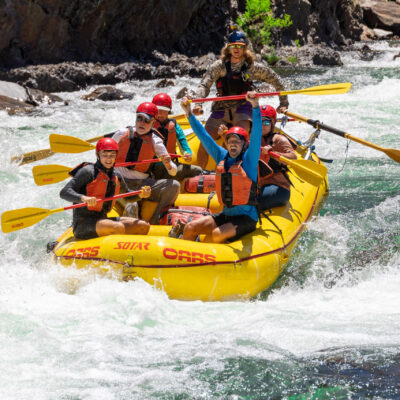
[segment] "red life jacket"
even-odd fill
[[[101,199],[119,194],[120,187],[120,183],[118,178],[113,171],[111,180],[109,177],[104,171],[98,168],[95,164],[87,163],[81,163],[69,172],[70,175],[73,176],[83,167],[87,165],[92,165],[94,169],[94,179],[86,185],[86,196],[91,197],[95,197]],[[108,213],[113,208],[115,204],[115,200],[101,203],[97,203],[94,207],[88,206],[87,209],[94,211]]]
[[[157,120],[155,122],[153,127],[161,134],[164,144],[169,154],[175,154],[177,141],[176,132],[175,125],[176,127],[176,120],[167,118],[162,124]]]
[[[134,162],[143,160],[152,159],[155,157],[155,152],[152,139],[153,129],[148,133],[143,135],[139,135],[135,132],[134,132],[132,127],[129,127],[119,142],[119,149],[116,161],[116,163],[129,162]],[[127,167],[128,168],[141,172],[146,173],[151,169],[151,162],[146,164],[140,164]]]
[[[243,65],[239,73],[233,72],[231,68],[231,62],[229,61],[225,63],[226,71],[226,75],[223,77],[218,79],[216,83],[217,92],[219,96],[239,95],[247,92],[253,90],[253,85],[251,81],[247,80],[247,76],[246,72],[248,68],[246,61]]]
[[[210,174],[208,175],[201,175],[190,178],[186,180],[185,185],[185,190],[190,193],[210,193],[214,191],[215,189],[216,174]]]
[[[219,202],[227,207],[231,207],[239,205],[257,205],[257,184],[250,179],[242,167],[242,160],[239,160],[232,164],[228,171],[225,170],[225,159],[219,163],[216,169],[216,190]]]

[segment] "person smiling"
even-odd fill
[[[278,91],[285,90],[283,83],[277,74],[264,63],[255,62],[255,55],[248,47],[248,40],[244,32],[235,29],[229,36],[228,42],[221,51],[221,58],[209,67],[196,91],[191,93],[192,98],[203,98],[207,97],[213,84],[215,84],[219,96],[226,96],[243,94],[254,89],[253,81],[261,81],[270,84]],[[239,126],[250,132],[252,117],[251,105],[246,100],[228,101],[222,101],[213,102],[211,109],[212,112],[205,125],[205,129],[216,140],[218,136],[218,129],[221,124],[229,126]],[[197,156],[198,164],[203,168],[207,167],[208,155],[203,146],[200,146]],[[280,104],[277,112],[283,112],[288,106],[287,96],[279,96]],[[197,103],[193,110],[194,115],[199,115],[202,111],[201,103]]]
[[[157,106],[150,102],[146,102],[139,105],[136,111],[136,120],[135,127],[129,126],[116,132],[113,137],[119,144],[119,151],[117,159],[117,163],[142,161],[152,159],[156,156],[160,158],[169,175],[173,176],[176,175],[177,167],[172,161],[163,143],[162,139],[153,128],[158,112]],[[157,203],[150,219],[150,224],[158,224],[160,211],[164,208],[174,203],[180,191],[180,183],[171,179],[164,179],[156,180],[149,177],[152,163],[139,163],[139,164],[127,167],[118,167],[117,169],[121,174],[125,181],[130,191],[138,190],[141,186],[151,186],[151,193],[149,200]]]
[[[111,197],[118,194],[120,186],[120,179],[114,169],[118,151],[118,145],[112,138],[103,138],[96,143],[96,152],[97,160],[95,164],[89,163],[83,163],[74,168],[69,174],[74,178],[60,191],[60,197],[75,204],[83,202],[87,203],[87,207],[77,208],[73,209],[73,221],[72,225],[74,236],[78,239],[86,239],[115,234],[147,234],[151,225],[145,221],[128,217],[118,217],[108,218],[107,213],[111,210],[114,205],[115,201],[109,201],[101,203],[97,203],[97,199]],[[134,199],[150,197],[150,187],[142,187],[142,193],[134,197]]]
[[[246,234],[255,230],[258,221],[257,202],[257,166],[260,154],[261,136],[261,115],[255,91],[246,93],[246,99],[252,107],[253,126],[250,143],[248,143],[248,132],[240,126],[235,126],[229,129],[226,135],[226,143],[227,149],[218,145],[192,113],[188,97],[182,99],[181,105],[189,120],[191,127],[202,143],[207,151],[217,164],[216,175],[216,190],[219,202],[224,205],[223,212],[202,218],[187,223],[183,232],[183,239],[194,240],[201,234],[207,235],[204,241],[218,243],[236,240]]]

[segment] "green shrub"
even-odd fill
[[[290,63],[294,64],[297,63],[297,56],[293,55],[295,56],[288,56],[287,59]]]
[[[275,63],[281,59],[276,55],[274,50],[274,46],[271,45],[270,48],[270,52],[265,58],[267,62],[271,65],[277,64]]]
[[[246,12],[237,18],[237,23],[247,34],[254,43],[265,45],[270,45],[272,30],[279,30],[285,27],[292,25],[292,21],[290,15],[286,14],[285,13],[284,18],[275,18],[271,9],[271,0],[246,0]]]

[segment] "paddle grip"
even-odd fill
[[[314,127],[314,128],[319,129],[325,130],[345,138],[347,134],[345,132],[329,126],[322,123],[317,120],[307,119],[307,123]]]

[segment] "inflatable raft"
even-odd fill
[[[251,298],[268,288],[278,277],[284,269],[300,235],[312,215],[318,212],[328,192],[328,183],[326,175],[317,187],[298,177],[295,171],[290,169],[290,177],[293,185],[290,200],[286,206],[274,208],[262,218],[255,231],[234,242],[222,244],[204,243],[201,236],[199,242],[188,241],[167,237],[172,226],[164,225],[153,225],[148,235],[143,236],[123,235],[114,235],[87,240],[75,240],[70,227],[58,240],[53,250],[55,260],[66,267],[89,268],[102,275],[122,280],[142,279],[157,288],[164,291],[171,299],[216,301]],[[178,196],[175,206],[194,206],[205,207],[214,212],[222,211],[216,195],[183,193]],[[196,155],[196,140],[191,137],[190,144]],[[301,159],[306,150],[300,148],[297,155]],[[312,160],[320,164],[319,158],[312,153]],[[113,210],[112,215],[117,215],[117,211]],[[141,212],[146,209],[145,203]]]

